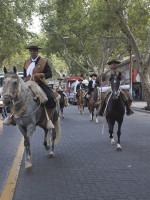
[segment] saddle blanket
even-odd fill
[[[40,102],[43,104],[45,104],[48,100],[47,96],[40,86],[35,82],[33,81],[29,81],[25,82],[25,83],[32,91],[39,100],[40,98]]]
[[[130,85],[122,85],[121,84],[120,89],[125,90],[130,89]],[[106,92],[110,90],[111,88],[111,86],[106,86],[108,87],[102,87],[102,92]],[[101,87],[99,87],[99,91],[101,92]]]

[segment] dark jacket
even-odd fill
[[[47,79],[52,77],[52,72],[50,67],[47,61],[43,59],[40,57],[38,57],[37,61],[35,63],[35,69],[33,71],[33,75],[37,73],[41,73],[41,74],[43,73],[44,74],[44,78]],[[37,81],[35,80],[43,90],[46,94],[48,98],[48,101],[46,103],[46,107],[50,108],[54,108],[56,105],[56,103],[53,96],[52,92],[49,87],[46,83],[42,77],[43,81],[40,81],[37,77]],[[26,81],[30,80],[31,77],[26,75],[26,71],[31,62],[31,59],[29,59],[25,61],[24,70],[24,81]]]
[[[84,87],[84,90],[86,86],[84,85],[86,84],[81,83],[82,84],[79,83],[76,88],[76,91],[77,93],[80,88],[80,85],[82,90]]]

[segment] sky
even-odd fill
[[[38,16],[34,16],[33,19],[33,25],[29,27],[31,28],[28,28],[29,31],[33,31],[32,32],[37,34],[40,33],[41,28],[41,24]]]

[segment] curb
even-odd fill
[[[132,107],[133,109],[139,112],[142,112],[150,114],[150,111],[144,110],[140,108],[134,107]]]

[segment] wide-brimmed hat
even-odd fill
[[[37,49],[43,49],[37,46],[30,46],[25,48],[30,50],[31,49],[39,50]]]
[[[111,65],[113,63],[120,64],[121,62],[114,59],[110,61],[106,64]]]
[[[90,77],[94,76],[97,77],[97,74],[94,73],[90,75]]]

